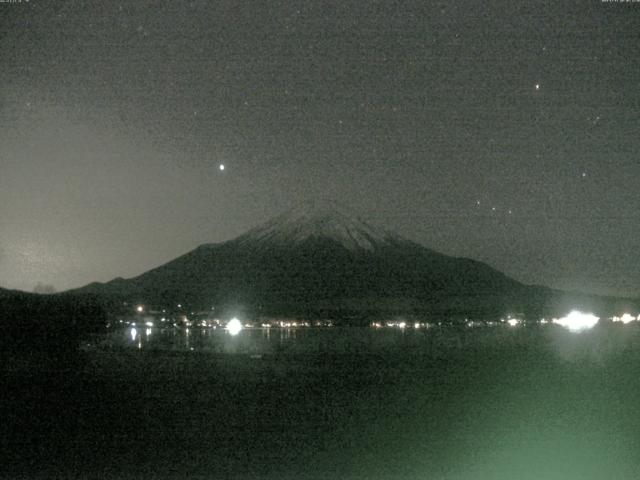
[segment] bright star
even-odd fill
[[[540,90],[540,84],[535,84],[535,90]]]
[[[225,165],[224,164],[220,164],[219,166],[219,170],[222,171],[226,170],[225,169]]]

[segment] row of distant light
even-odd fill
[[[589,313],[585,313],[575,310],[564,317],[551,319],[550,321],[543,319],[539,322],[542,324],[553,323],[564,327],[573,332],[580,332],[594,327],[599,322],[599,317]],[[234,317],[227,323],[226,328],[231,335],[237,335],[244,328],[242,324],[238,319]],[[628,313],[626,313],[619,317],[615,316],[610,319],[614,322],[618,322],[626,324],[636,321],[640,321],[640,314],[636,317]],[[388,322],[385,326],[392,327],[397,327],[403,329],[407,327],[407,323],[403,321],[399,322]],[[522,323],[522,320],[509,317],[506,321],[510,326],[514,327]],[[413,326],[417,329],[431,326],[430,324],[416,322]],[[373,326],[377,328],[383,327],[383,324],[379,322],[374,322]],[[136,311],[140,313],[144,311],[144,306],[137,306]],[[153,322],[146,322],[146,326],[150,327],[153,326]],[[467,324],[471,325],[478,322],[467,321]],[[293,325],[289,324],[285,326],[292,326]],[[295,322],[293,326],[296,326]]]
[[[308,328],[312,326],[312,322],[280,321],[274,324],[266,323],[260,324],[260,327],[265,328],[279,327],[284,328],[291,328],[306,327]],[[133,327],[143,324],[148,327],[154,327],[155,323],[149,320],[144,322],[126,321],[120,318],[119,323],[129,325]],[[195,325],[202,327],[211,327],[215,329],[220,325],[220,321],[217,319],[213,321],[203,320]],[[182,325],[188,327],[192,326],[194,322],[188,320],[186,316],[183,316]],[[320,324],[316,322],[315,326],[332,327],[334,323],[330,322],[325,322]],[[249,322],[244,325],[244,328],[254,328],[256,324]],[[164,317],[159,320],[163,323],[168,320]]]
[[[415,329],[420,329],[424,328],[428,329],[437,326],[442,326],[442,322],[435,323],[421,322],[416,322],[412,324],[403,321],[397,322],[375,322],[371,323],[371,326],[378,329],[386,327],[397,328],[403,329],[412,327]],[[465,325],[473,327],[478,326],[496,326],[500,324],[500,322],[483,322],[477,321],[465,320]]]
[[[589,313],[585,313],[575,310],[563,317],[559,318],[554,318],[550,320],[542,319],[539,323],[544,324],[552,323],[564,327],[573,332],[578,332],[590,329],[596,325],[600,319],[596,316]],[[614,322],[618,322],[626,324],[636,321],[640,321],[640,314],[636,317],[630,314],[626,313],[619,317],[615,316],[610,319]],[[408,324],[403,321],[399,322],[388,322],[384,324],[380,322],[375,322],[371,325],[376,328],[388,327],[407,328]],[[509,317],[507,320],[501,320],[513,328],[523,323],[523,320]],[[488,323],[476,322],[467,320],[466,324],[470,326],[481,325],[498,325],[500,322],[486,322]],[[428,323],[419,323],[417,322],[412,326],[416,329],[433,326]]]
[[[233,336],[238,335],[242,331],[243,327],[242,323],[236,318],[232,318],[226,325],[225,329],[226,328],[229,334]],[[138,333],[134,323],[131,329],[130,334],[133,341],[135,341]],[[147,328],[145,332],[147,336],[151,335],[151,328]],[[152,327],[154,326],[152,322],[147,322],[144,324],[148,327]]]
[[[135,311],[138,313],[143,313],[145,309],[144,305],[138,305],[135,307]],[[182,304],[177,304],[178,309],[182,309]],[[166,309],[163,309],[162,312],[165,313],[166,313]],[[215,310],[215,307],[212,307],[211,310]],[[193,314],[196,312],[190,312]]]
[[[555,318],[550,321],[542,319],[540,323],[544,324],[553,323],[564,327],[573,332],[578,332],[592,328],[599,322],[599,317],[589,313],[585,313],[575,310],[564,317],[559,318]],[[610,319],[614,322],[619,322],[626,324],[636,321],[640,321],[640,314],[636,318],[630,314],[626,313],[619,317],[615,316]],[[243,328],[242,324],[238,319],[234,318],[227,325],[227,329],[232,335],[236,335]],[[390,327],[397,327],[403,329],[407,327],[407,323],[403,321],[399,322],[392,322],[385,324]],[[510,318],[506,321],[510,326],[514,327],[522,323],[522,319]],[[417,329],[425,327],[430,328],[431,324],[416,322],[413,326]],[[374,322],[373,327],[380,328],[384,325],[379,322]],[[468,321],[467,324],[474,324],[478,322]]]
[[[551,320],[542,319],[540,323],[544,324],[551,323],[564,327],[573,332],[578,332],[590,329],[594,327],[599,322],[600,318],[590,313],[585,313],[575,310],[564,317],[551,319]],[[614,322],[618,322],[626,324],[636,321],[640,321],[640,314],[636,317],[630,314],[626,313],[619,317],[615,316],[610,319]],[[508,322],[510,326],[516,326],[521,323],[521,320],[515,319],[509,319]]]
[[[226,324],[226,328],[229,333],[234,336],[239,334],[243,328],[242,323],[238,319],[234,317]],[[144,306],[138,305],[135,310],[139,313],[144,313]],[[148,327],[152,327],[154,326],[153,322],[148,321],[144,323]],[[164,317],[162,320],[165,321]],[[177,305],[180,307],[182,305]]]

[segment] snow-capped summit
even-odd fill
[[[271,220],[251,230],[237,240],[244,242],[251,242],[268,243],[274,245],[298,244],[310,239],[326,239],[335,241],[350,250],[362,249],[372,251],[378,246],[388,245],[399,239],[392,234],[380,228],[367,224],[346,208],[332,202],[316,202],[306,202]]]

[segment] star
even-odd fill
[[[219,166],[219,170],[222,171],[226,170],[225,169],[225,165],[224,164],[220,164]]]
[[[538,91],[540,90],[540,85],[541,84],[537,83],[535,85],[535,90]]]
[[[583,177],[581,178],[585,178],[587,175],[587,173],[586,172],[582,172],[581,176]]]

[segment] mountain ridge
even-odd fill
[[[363,221],[347,211],[323,204],[318,206],[295,208],[262,224],[235,238],[222,243],[204,244],[171,261],[130,279],[115,279],[106,283],[93,283],[75,291],[96,294],[115,301],[136,302],[161,306],[189,305],[192,309],[239,308],[260,313],[309,315],[350,312],[379,311],[402,313],[413,312],[468,315],[497,316],[512,312],[527,312],[531,315],[548,315],[551,305],[561,304],[568,295],[546,287],[528,286],[481,262],[468,258],[447,256]],[[594,304],[591,297],[578,294],[569,303]]]

